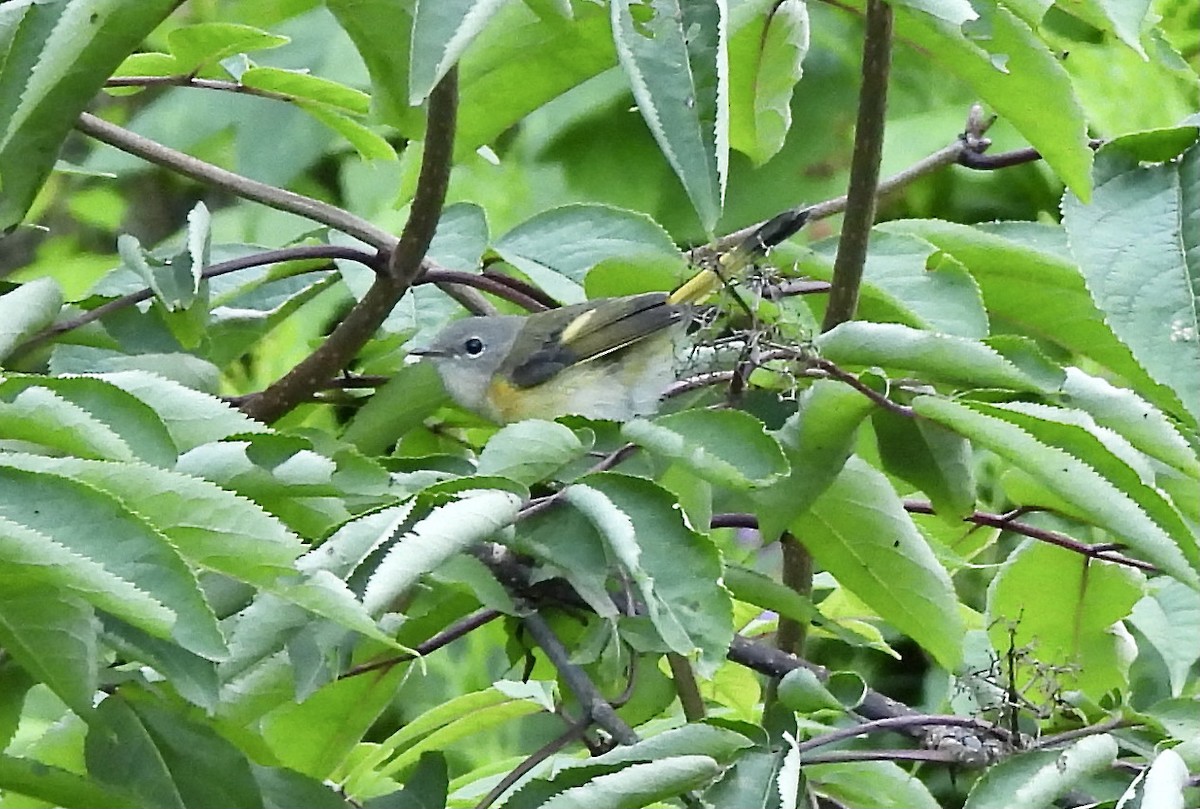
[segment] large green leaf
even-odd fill
[[[507,232],[495,242],[494,248],[503,258],[526,274],[549,294],[569,304],[584,300],[582,284],[585,273],[600,262],[621,258],[635,259],[651,257],[665,264],[683,265],[683,259],[671,238],[659,225],[643,214],[602,205],[569,205],[542,212]]]
[[[855,456],[848,460],[838,476],[809,509],[790,524],[790,529],[826,570],[884,620],[911,637],[926,650],[947,670],[954,671],[961,659],[964,628],[952,582],[903,507],[902,503],[885,476]]]
[[[729,44],[730,81],[730,145],[748,156],[758,166],[779,152],[792,125],[791,101],[794,87],[803,74],[802,63],[809,50],[809,19],[807,6],[802,0],[760,1],[755,3],[744,3],[732,11],[731,29],[734,33]],[[750,17],[748,24],[737,25],[740,17]]]
[[[702,668],[710,672],[723,659],[732,637],[732,604],[728,593],[720,582],[721,568],[719,553],[710,540],[684,524],[675,496],[648,480],[612,473],[601,473],[585,477],[566,491],[566,500],[585,515],[601,535],[613,557],[620,561],[642,596],[650,616],[663,641],[676,653],[689,654],[699,649]]]
[[[178,0],[146,0],[132,3],[125,0],[47,1],[6,3],[0,10],[0,122],[0,229],[5,232],[21,220],[52,168],[61,145],[77,117],[124,58],[139,45],[147,34],[176,7]]]
[[[762,423],[749,414],[734,410],[715,411],[689,410],[656,418],[652,421],[638,419],[623,425],[623,437],[655,453],[680,462],[702,479],[717,484],[742,489],[768,486],[788,472],[787,461],[776,440],[767,434]]]
[[[54,279],[44,276],[21,285],[0,297],[0,364],[7,358],[11,352],[25,340],[52,323],[62,307],[63,299],[62,290]]]
[[[762,491],[754,494],[760,530],[767,539],[772,541],[815,501],[837,476],[853,450],[859,426],[874,406],[865,396],[843,384],[829,380],[818,380],[801,395],[797,411],[776,434],[790,465],[789,475]]]
[[[1159,382],[1171,387],[1194,420],[1200,420],[1200,339],[1200,202],[1200,147],[1192,146],[1180,159],[1143,167],[1134,161],[1141,155],[1119,140],[1103,149],[1096,166],[1096,192],[1090,205],[1071,194],[1064,201],[1064,222],[1072,252],[1078,261],[1092,295],[1115,333],[1128,345],[1139,362]]]
[[[469,490],[461,493],[458,498],[436,507],[393,545],[369,579],[362,600],[369,612],[376,614],[386,610],[394,599],[414,584],[422,574],[429,572],[455,553],[489,537],[515,520],[522,499],[508,491],[490,490]]]
[[[1064,231],[1059,227],[1027,222],[1009,222],[973,227],[934,220],[906,220],[880,225],[883,230],[917,234],[954,256],[967,267],[979,285],[994,327],[1026,333],[1096,361],[1128,380],[1141,394],[1160,407],[1176,410],[1172,392],[1155,384],[1131,354],[1129,348],[1116,337],[1090,296],[1079,268],[1070,255]]]
[[[840,365],[863,366],[878,366],[919,373],[929,381],[945,381],[977,387],[997,387],[1025,391],[1048,393],[1057,391],[1064,380],[1063,372],[1043,357],[1000,352],[1007,344],[992,345],[955,336],[919,330],[896,324],[848,321],[819,336],[814,342],[823,357]]]
[[[982,405],[961,403],[930,397],[920,397],[912,403],[918,415],[935,421],[963,435],[979,446],[988,448],[1044,486],[1050,492],[1072,506],[1078,515],[1086,515],[1089,521],[1114,534],[1135,551],[1185,583],[1200,588],[1195,559],[1198,552],[1193,539],[1186,551],[1128,494],[1094,468],[1069,452],[1040,439],[1024,426],[992,413]],[[1052,441],[1055,431],[1051,429],[1049,435]]]
[[[614,0],[611,4],[613,33],[620,62],[629,80],[640,111],[665,156],[682,183],[705,230],[711,232],[721,214],[728,171],[728,77],[725,3],[721,0],[699,3],[676,0],[652,0],[644,5],[625,0]]]
[[[418,105],[424,101],[437,83],[457,61],[473,40],[484,28],[502,4],[504,0],[417,0],[413,18],[412,46],[409,76],[409,105]]]
[[[114,497],[86,483],[53,474],[27,471],[11,466],[0,466],[0,514],[13,521],[19,521],[25,529],[49,537],[47,551],[56,547],[65,555],[77,558],[80,575],[83,565],[100,567],[107,575],[97,579],[95,590],[112,595],[124,589],[140,595],[142,600],[155,602],[156,608],[141,616],[127,608],[113,614],[162,637],[164,617],[172,637],[184,647],[216,660],[228,653],[223,636],[194,575],[168,538]],[[39,560],[29,559],[36,564],[55,564],[48,558]],[[94,599],[95,606],[110,609],[103,603]]]
[[[1081,783],[1085,777],[1110,769],[1118,752],[1116,740],[1107,733],[1083,738],[1062,750],[1036,750],[1018,754],[990,768],[972,787],[963,809],[1042,809]]]
[[[1123,690],[1128,684],[1128,653],[1121,638],[1107,629],[1127,617],[1143,591],[1144,577],[1137,571],[1108,563],[1096,563],[1064,549],[1030,539],[1020,549],[1007,558],[989,587],[986,617],[993,646],[1003,656],[1010,648],[1030,650],[1028,659],[1018,654],[1015,688],[1032,699],[1048,699],[1043,678],[1050,667],[1059,667],[1054,686],[1068,690],[1079,689],[1096,701],[1112,689]]]
[[[1069,75],[1044,42],[1019,18],[1001,4],[980,4],[974,8],[984,16],[961,25],[910,7],[896,9],[895,26],[897,38],[922,49],[930,61],[965,81],[986,103],[1015,127],[1041,154],[1067,186],[1085,199],[1091,192],[1090,168],[1092,156],[1088,146],[1085,114],[1074,94]]]
[[[13,538],[6,520],[0,523],[0,554],[7,572],[0,576],[0,639],[5,649],[29,675],[46,685],[75,712],[85,716],[90,713],[97,686],[100,661],[97,620],[91,604],[77,594],[33,576],[27,578],[19,575],[29,569],[26,565],[13,564],[9,552]]]

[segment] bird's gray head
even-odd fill
[[[425,348],[411,351],[413,355],[427,357],[435,366],[449,395],[462,407],[487,415],[491,409],[487,399],[488,389],[494,375],[508,356],[523,324],[523,318],[515,316],[485,316],[460,319],[444,327]]]

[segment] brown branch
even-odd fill
[[[200,182],[218,187],[240,197],[259,202],[277,210],[295,214],[326,225],[356,238],[381,251],[392,252],[397,240],[393,235],[339,207],[251,179],[208,163],[139,135],[88,113],[82,113],[75,123],[78,130],[102,142]]]
[[[476,805],[476,809],[488,809],[526,774],[551,756],[571,743],[583,737],[591,723],[589,718],[585,717],[569,725],[565,731],[535,751],[501,779]]]
[[[1032,147],[1027,147],[997,154],[988,155],[976,150],[964,150],[958,157],[956,162],[963,167],[975,170],[997,170],[1040,160],[1042,156],[1038,150]],[[1106,142],[1102,139],[1090,139],[1088,146],[1094,150],[1100,148]]]
[[[484,609],[458,620],[414,648],[415,654],[404,654],[352,667],[340,675],[338,679],[345,679],[381,669],[388,669],[396,665],[431,653],[483,626],[504,614],[494,609]]]
[[[692,669],[686,657],[675,653],[667,653],[666,657],[678,697],[687,722],[699,722],[704,720],[706,716],[706,708]]]
[[[377,254],[371,254],[354,248],[332,245],[305,245],[265,251],[210,265],[201,273],[201,277],[207,279],[258,266],[301,260],[342,258],[357,261],[365,265],[374,267],[379,263]],[[25,353],[56,337],[102,318],[110,314],[154,297],[153,291],[148,288],[109,301],[80,315],[54,324],[29,338],[14,350],[13,356]]]
[[[963,520],[978,525],[998,528],[1055,545],[1087,557],[1135,568],[1150,572],[1158,572],[1158,568],[1154,564],[1115,553],[1111,544],[1090,545],[1058,532],[1015,521],[1009,516],[976,511]],[[926,501],[904,500],[904,509],[912,513],[935,514],[932,505]]]
[[[614,709],[583,670],[570,661],[570,654],[542,616],[534,610],[530,610],[522,619],[522,625],[546,655],[579,703],[585,715],[605,730],[620,744],[631,745],[639,741],[637,734],[617,715]]]
[[[832,284],[822,327],[825,332],[840,323],[853,319],[856,312],[871,228],[874,222],[878,181],[883,145],[892,41],[892,10],[884,0],[867,0],[866,23],[862,65],[862,80],[850,173],[847,208],[833,269]]]
[[[789,532],[785,532],[780,539],[782,554],[782,566],[781,583],[804,598],[811,598],[814,567],[811,555],[799,540]],[[776,645],[780,650],[802,656],[807,633],[807,625],[794,619],[781,616],[779,620],[776,641]]]
[[[882,718],[847,727],[834,730],[807,740],[799,744],[797,749],[801,754],[817,748],[849,739],[858,738],[875,732],[901,730],[907,732],[915,728],[942,727],[958,727],[967,728],[995,737],[1010,745],[1012,741],[1012,735],[1008,730],[987,722],[970,717],[950,715],[919,714]]]
[[[513,285],[499,280],[494,273],[479,274],[438,268],[427,268],[416,284],[434,283],[439,284],[452,284],[475,288],[516,304],[530,311],[544,311],[549,307]]]
[[[430,97],[425,150],[417,189],[403,233],[389,256],[387,273],[378,275],[369,290],[319,348],[265,390],[246,398],[240,405],[243,412],[260,421],[271,423],[308,399],[348,365],[386,319],[421,271],[423,258],[435,231],[444,198],[452,158],[454,129],[457,110],[457,75],[453,68],[436,86]]]
[[[800,760],[803,765],[864,762],[869,761],[897,761],[956,764],[962,763],[962,756],[954,752],[928,749],[918,750],[864,750],[842,751],[805,756]]]
[[[257,88],[233,81],[201,78],[186,74],[167,76],[133,76],[111,77],[105,82],[105,86],[110,88],[147,87],[166,86],[215,90],[259,97],[292,103],[297,100],[296,96],[269,90]]]

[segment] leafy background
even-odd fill
[[[1183,807],[1200,801],[1198,343],[1200,189],[1197,6],[1184,0],[1059,3],[940,0],[850,3],[539,0],[227,0],[8,0],[0,9],[0,518],[0,800],[6,806],[729,806],[968,807],[1074,805]],[[811,221],[740,280],[754,318],[722,296],[722,328],[764,341],[753,372],[725,367],[724,385],[683,385],[658,417],[617,425],[572,418],[495,427],[450,406],[429,369],[405,355],[466,306],[505,310],[676,286],[707,255],[733,251],[748,227],[802,206]],[[894,178],[873,217],[858,196],[841,219],[856,137],[865,18],[894,17],[891,73],[865,77],[888,90],[887,118],[857,128],[884,133],[881,175]],[[835,268],[863,220],[874,221],[860,289]],[[853,321],[827,302],[848,289],[861,295]]]

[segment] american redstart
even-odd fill
[[[432,360],[449,395],[460,405],[498,423],[571,414],[622,421],[655,411],[666,388],[675,380],[676,345],[691,317],[692,307],[715,291],[756,254],[782,241],[803,227],[806,211],[788,211],[760,226],[717,262],[721,270],[704,269],[677,290],[598,299],[523,316],[513,315],[470,317],[448,324],[426,348],[409,352]]]

